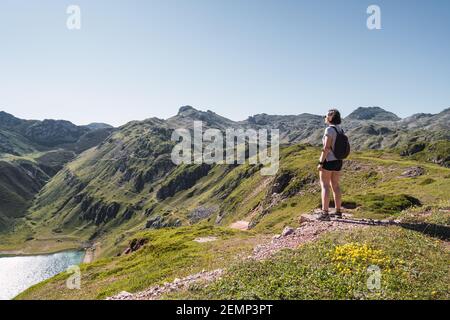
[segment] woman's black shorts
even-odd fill
[[[343,161],[341,160],[336,160],[334,161],[325,161],[322,167],[324,169],[330,171],[341,171],[343,163]]]

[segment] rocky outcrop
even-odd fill
[[[144,187],[145,183],[145,182],[143,178],[143,174],[139,172],[135,178],[133,183],[134,191],[138,193],[142,191]]]
[[[161,155],[155,160],[153,164],[143,175],[143,179],[144,183],[147,183],[155,181],[163,177],[172,170],[176,167],[176,166],[171,159],[172,158],[168,155]]]
[[[188,219],[189,219],[191,223],[196,223],[200,221],[208,218],[218,211],[220,209],[216,206],[214,207],[199,207],[195,209],[188,214]]]
[[[308,174],[296,176],[291,182],[288,187],[284,190],[283,194],[282,194],[284,198],[288,198],[306,190],[312,186],[316,186],[317,184],[317,174],[313,173],[306,173]]]
[[[422,151],[426,148],[426,144],[424,143],[413,143],[411,144],[410,144],[406,147],[400,153],[401,156],[409,156],[413,155]]]
[[[172,170],[177,166],[171,161],[170,155],[166,154],[164,155],[159,155],[153,162],[146,171],[133,172],[133,170],[127,169],[122,179],[124,181],[128,181],[133,179],[133,187],[135,192],[140,193],[144,188],[147,183],[153,183],[160,179],[164,177]]]
[[[317,178],[317,174],[313,173],[301,173],[289,171],[282,171],[276,176],[268,190],[264,199],[255,207],[253,216],[249,224],[249,228],[255,227],[265,215],[270,214],[271,210],[276,206],[287,199],[303,192],[316,192],[319,188],[316,182]]]
[[[124,255],[128,255],[129,254],[137,251],[147,243],[148,243],[148,239],[142,238],[140,239],[134,239],[131,241],[130,241],[129,245],[124,251],[122,254]]]
[[[401,175],[402,177],[411,178],[421,176],[424,174],[425,174],[425,169],[421,167],[409,167],[411,168],[407,168]]]
[[[173,219],[169,218],[167,219],[161,216],[157,216],[148,220],[145,227],[148,229],[158,229],[170,227],[178,227],[182,225],[182,222],[178,219]]]
[[[159,200],[163,200],[176,194],[177,192],[188,189],[195,185],[196,182],[208,174],[212,166],[208,164],[202,164],[198,165],[193,165],[187,167],[172,178],[166,183],[161,186],[157,193],[157,197]]]
[[[281,195],[281,199],[287,198],[292,196],[296,194],[306,187],[315,183],[317,179],[317,174],[313,173],[300,174],[289,171],[285,171],[279,173],[274,180],[271,187],[268,191],[266,200],[271,197],[275,195]]]
[[[126,220],[130,220],[133,216],[135,213],[136,209],[133,207],[127,207],[123,214],[123,219]]]
[[[233,178],[226,181],[218,188],[214,191],[213,196],[217,196],[221,199],[225,199],[227,197],[241,184],[243,180],[251,176],[261,169],[262,165],[250,165],[242,170],[240,170],[236,176],[233,176]],[[229,165],[228,168],[230,170],[235,169],[237,165]]]
[[[279,194],[283,192],[289,184],[294,175],[295,174],[289,171],[285,171],[278,174],[269,190],[269,194],[275,194],[273,193]]]
[[[81,218],[84,220],[88,220],[93,222],[97,225],[108,222],[116,217],[120,209],[120,204],[116,202],[111,202],[113,203],[106,204],[100,201],[91,205],[85,204],[87,207],[86,211],[82,213]]]

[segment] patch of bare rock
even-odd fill
[[[401,175],[401,177],[410,178],[421,176],[425,173],[425,169],[421,167],[409,167],[411,168],[407,168]]]

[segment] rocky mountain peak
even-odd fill
[[[233,127],[237,126],[237,123],[231,120],[221,116],[210,110],[204,111],[198,110],[191,106],[182,106],[179,110],[177,115],[167,120],[168,124],[173,127],[180,126],[185,126],[189,127],[192,123],[192,121],[203,121],[205,126],[214,128],[223,129],[229,127]]]
[[[61,120],[55,120],[45,119],[45,120],[37,122],[27,128],[26,127],[25,136],[35,142],[44,145],[54,145],[64,143],[72,143],[77,141],[82,135],[86,133],[89,129],[77,126],[69,121]]]
[[[179,108],[178,115],[188,115],[192,113],[198,112],[200,111],[191,106],[187,105],[186,106],[182,106]]]
[[[110,125],[105,123],[91,123],[89,124],[82,127],[84,127],[89,129],[90,130],[110,129],[111,129],[114,127]]]
[[[385,121],[397,121],[402,120],[398,116],[391,112],[385,110],[377,106],[371,107],[359,107],[349,115],[348,115],[346,119],[359,120],[364,120]]]
[[[19,119],[10,114],[3,111],[0,111],[0,126],[5,126],[9,127],[18,125],[22,123],[22,120]]]
[[[450,107],[445,109],[439,114],[450,114]]]

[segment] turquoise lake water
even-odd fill
[[[80,264],[84,257],[84,251],[69,251],[46,255],[26,256],[0,257],[0,300],[8,300],[13,298],[26,289],[57,274],[66,270],[71,266]]]

